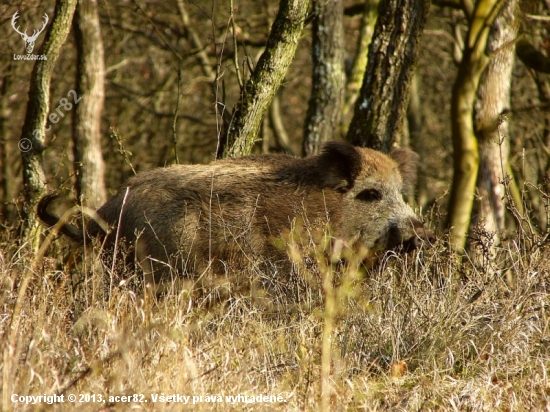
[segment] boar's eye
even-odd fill
[[[362,190],[358,195],[357,193],[356,199],[361,200],[359,201],[370,202],[379,201],[382,199],[382,195],[380,191],[376,189],[366,189]]]

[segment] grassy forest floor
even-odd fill
[[[110,279],[94,251],[76,266],[60,240],[50,244],[43,259],[5,235],[0,244],[0,335],[2,351],[2,402],[4,410],[202,410],[296,410],[351,410],[550,411],[550,262],[549,239],[528,230],[518,230],[512,239],[502,245],[493,261],[466,257],[459,270],[455,256],[447,250],[442,237],[431,248],[406,255],[387,253],[375,267],[365,273],[347,268],[336,269],[319,262],[315,271],[298,265],[297,275],[288,280],[251,268],[243,273],[176,282],[160,298],[146,299],[138,286]],[[63,395],[64,403],[23,405],[24,396]],[[181,395],[168,402],[160,396]],[[69,402],[68,395],[77,395],[76,402]],[[272,287],[264,290],[267,275]]]

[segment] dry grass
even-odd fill
[[[298,264],[298,275],[285,281],[280,273],[277,286],[266,291],[261,286],[274,277],[255,268],[229,277],[203,278],[199,285],[190,281],[171,289],[162,297],[146,303],[138,286],[111,284],[93,254],[87,265],[62,265],[62,251],[51,248],[46,258],[32,256],[25,248],[9,249],[14,242],[3,238],[0,257],[1,294],[0,331],[2,350],[2,400],[4,409],[105,410],[143,409],[148,410],[320,410],[396,410],[517,411],[550,410],[550,382],[546,371],[550,369],[550,250],[547,240],[537,235],[518,232],[515,241],[510,241],[491,262],[478,267],[466,259],[460,270],[441,240],[430,249],[403,256],[389,253],[361,279],[358,272],[347,268],[336,270],[318,261],[318,273]],[[85,394],[101,395],[104,402],[23,405],[10,402],[12,394],[23,396]],[[254,404],[228,403],[225,396],[279,396],[283,402]],[[153,394],[204,397],[194,404],[153,402]],[[114,403],[108,397],[141,394],[148,402]],[[206,402],[208,395],[222,402]]]

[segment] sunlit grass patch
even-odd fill
[[[147,300],[137,271],[134,284],[122,282],[93,258],[69,265],[51,255],[39,261],[24,248],[1,253],[2,284],[0,329],[2,348],[2,398],[4,409],[26,409],[10,397],[14,396],[87,394],[101,396],[101,403],[84,396],[81,403],[55,403],[54,410],[96,410],[107,407],[122,411],[131,408],[150,410],[303,410],[388,409],[411,410],[543,410],[549,407],[550,385],[546,372],[550,366],[548,307],[550,302],[550,269],[548,244],[512,243],[501,246],[500,261],[490,263],[504,269],[489,270],[467,258],[459,269],[455,255],[447,251],[444,240],[410,254],[387,252],[373,268],[365,269],[350,257],[345,264],[332,259],[326,249],[300,235],[293,246],[293,274],[281,273],[264,262],[239,272],[182,280]],[[283,401],[244,403],[264,397]],[[23,295],[22,286],[26,275],[30,281]]]

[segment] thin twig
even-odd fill
[[[528,14],[524,14],[524,16],[528,19],[538,21],[550,22],[550,16],[538,15]]]
[[[128,154],[130,152],[128,152],[124,149],[123,142],[122,138],[120,138],[114,128],[111,128],[112,133],[111,137],[114,137],[119,145],[119,151],[123,156],[125,161],[130,167],[135,175],[137,175],[137,173],[130,161]]]
[[[116,261],[116,257],[121,226],[122,220],[122,215],[127,198],[129,193],[130,187],[128,186],[125,193],[121,207],[117,226],[114,246],[113,251],[113,259],[110,276],[111,277],[110,281],[109,290],[109,300],[111,300],[112,293],[113,277]]]
[[[230,19],[232,26],[233,37],[234,53],[234,64],[238,81],[241,91],[243,90],[244,85],[242,77],[239,66],[238,54],[237,37],[236,27],[235,23],[234,14],[234,5],[233,0],[230,0]]]

